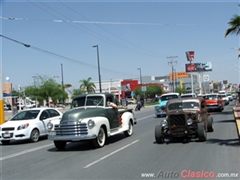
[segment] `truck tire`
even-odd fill
[[[10,140],[3,140],[0,142],[4,145],[8,145],[10,142]]]
[[[214,124],[213,119],[210,115],[207,120],[207,126],[208,132],[213,132],[214,130]]]
[[[37,142],[39,139],[39,133],[38,129],[33,129],[30,136],[30,141],[33,142]]]
[[[100,148],[104,146],[106,141],[106,135],[105,131],[103,127],[100,127],[99,132],[96,138],[96,139],[93,140],[93,144],[96,148]]]
[[[65,149],[67,142],[63,141],[54,141],[54,143],[55,147],[59,150],[61,150]]]
[[[198,135],[199,141],[205,142],[207,138],[207,132],[206,132],[204,123],[198,123],[198,128],[197,132],[198,130]]]
[[[131,136],[133,132],[133,126],[130,120],[129,121],[129,129],[126,131],[124,131],[124,135],[127,137]]]
[[[155,128],[155,139],[158,144],[160,144],[164,142],[164,136],[162,130],[162,126],[161,125],[157,125]]]

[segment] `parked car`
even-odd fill
[[[11,110],[12,108],[10,104],[4,104],[4,110]]]
[[[0,139],[3,145],[9,144],[11,142],[9,141],[20,140],[24,140],[28,139],[32,142],[37,142],[41,136],[47,136],[48,134],[47,124],[51,121],[57,121],[59,122],[62,117],[62,113],[56,109],[52,108],[33,108],[31,109],[23,110],[19,112],[15,115],[8,121],[0,125]]]
[[[207,132],[214,132],[213,119],[207,111],[206,102],[204,98],[196,98],[192,97],[190,98],[183,98],[173,99],[169,100],[166,106],[166,112],[167,118],[161,121],[160,124],[155,127],[155,139],[157,143],[163,143],[166,137],[184,138],[188,139],[193,138],[197,138],[201,141],[207,141]]]
[[[221,99],[222,95],[220,95],[216,93],[217,94],[207,94],[203,95],[203,99],[204,98],[206,102],[208,112],[209,111],[221,111],[219,112],[223,111],[225,104],[224,100],[222,98]]]

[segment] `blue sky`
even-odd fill
[[[0,38],[1,44],[1,55],[3,78],[4,83],[8,76],[15,89],[18,85],[24,86],[33,85],[34,81],[33,76],[37,75],[50,77],[59,76],[56,81],[61,84],[61,63],[63,67],[64,84],[72,84],[73,88],[78,88],[81,80],[91,77],[93,81],[98,81],[97,50],[93,46],[98,44],[101,76],[102,81],[106,80],[139,78],[139,72],[136,68],[141,68],[142,76],[156,76],[167,75],[171,72],[171,68],[169,56],[178,56],[173,60],[178,62],[173,66],[178,71],[185,71],[185,66],[187,62],[185,51],[195,51],[195,57],[194,62],[212,62],[213,71],[204,73],[210,76],[210,80],[217,81],[226,80],[230,83],[240,83],[240,65],[238,57],[239,37],[233,34],[224,39],[225,31],[230,27],[227,23],[234,14],[239,14],[240,7],[238,5],[239,1],[121,1],[69,1],[60,0],[56,1],[38,0],[21,1],[1,0],[1,34],[20,43],[4,38]],[[21,43],[29,44],[31,48],[26,48]]]

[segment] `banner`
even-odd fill
[[[192,62],[194,59],[194,51],[189,51],[187,52],[186,53],[187,61],[188,61]]]
[[[185,64],[186,70],[186,72],[199,72],[212,71],[212,63],[210,62],[203,62],[201,63],[197,63]]]

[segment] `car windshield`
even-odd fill
[[[22,111],[18,113],[12,118],[11,119],[10,121],[25,120],[29,120],[36,119],[36,118],[38,115],[40,111],[41,110],[29,110],[27,111]]]
[[[199,103],[197,102],[187,101],[189,102],[180,102],[169,104],[168,109],[170,110],[185,109],[194,109],[199,108]]]
[[[205,99],[208,100],[213,100],[218,99],[218,95],[206,95],[202,97]]]
[[[178,98],[178,96],[176,95],[166,95],[168,96],[163,96],[159,99],[161,99],[161,101],[167,101],[165,100],[169,101],[167,100]]]

